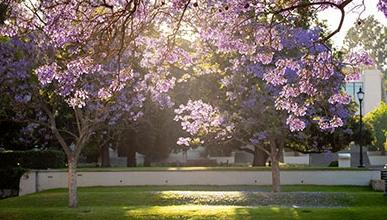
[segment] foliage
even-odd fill
[[[159,161],[166,158],[173,149],[176,148],[176,139],[180,136],[181,130],[177,123],[173,121],[174,113],[169,109],[161,109],[157,106],[148,103],[145,108],[144,115],[138,122],[136,126],[136,132],[137,144],[136,148],[138,152],[145,155],[145,161]]]
[[[344,126],[337,129],[333,132],[324,132],[315,126],[311,126],[304,131],[296,134],[290,135],[288,138],[287,147],[297,151],[305,153],[314,152],[326,152],[324,151],[336,152],[346,148],[353,142],[356,144],[360,144],[363,146],[370,146],[373,140],[373,136],[370,124],[365,121],[363,121],[362,129],[360,134],[360,125],[359,116],[353,116],[348,118],[347,122]]]
[[[23,175],[26,170],[26,169],[19,167],[10,167],[6,168],[0,168],[0,176],[3,178],[0,178],[0,189],[17,189],[18,191],[19,187],[20,177]]]
[[[338,161],[332,161],[329,165],[329,167],[338,167]]]
[[[0,152],[0,168],[15,167],[19,167],[33,169],[61,168],[65,167],[65,156],[63,151],[52,150],[40,151],[32,150],[27,151],[6,151]]]
[[[373,145],[374,143],[374,145],[378,150],[385,151],[387,147],[387,104],[383,102],[381,102],[378,107],[364,116],[364,121],[370,124],[374,137]]]
[[[348,125],[348,128],[352,130],[351,138],[354,143],[358,145],[367,146],[371,146],[374,140],[374,137],[371,124],[366,120],[363,119],[361,130],[360,129],[360,119],[359,115],[355,115],[350,121]]]
[[[160,108],[157,104],[146,101],[143,107],[143,116],[134,123],[124,119],[117,123],[117,125],[112,128],[112,132],[116,134],[116,145],[119,155],[126,156],[130,159],[130,154],[136,152],[143,154],[145,157],[144,165],[149,166],[151,162],[159,162],[168,157],[169,153],[174,150],[178,150],[178,146],[176,143],[177,138],[181,136],[182,130],[180,126],[173,120],[174,115],[172,109],[168,108]]]
[[[88,143],[84,148],[82,151],[81,156],[81,161],[83,158],[84,162],[90,163],[97,162],[99,158],[101,153],[100,151],[99,144],[101,142],[99,142],[94,139]]]
[[[12,83],[0,84],[0,89],[13,97],[12,103],[24,118],[30,118],[25,113],[32,110],[41,116],[36,121],[50,129],[67,156],[69,168],[69,183],[70,207],[76,207],[76,166],[80,153],[96,132],[124,119],[134,124],[143,114],[144,101],[151,101],[163,108],[172,108],[175,104],[169,93],[179,80],[170,74],[172,68],[188,74],[190,69],[195,68],[198,60],[205,58],[209,51],[226,56],[228,61],[220,70],[231,77],[240,73],[249,74],[248,80],[239,87],[227,87],[229,101],[239,92],[255,100],[262,91],[268,95],[269,109],[259,115],[266,120],[264,129],[257,130],[249,129],[247,140],[255,141],[262,132],[268,132],[273,156],[281,144],[283,131],[291,132],[304,130],[310,123],[314,123],[324,130],[333,130],[344,125],[347,114],[342,114],[348,103],[348,97],[340,92],[341,84],[346,76],[352,77],[359,74],[359,64],[370,65],[370,59],[363,53],[352,53],[346,61],[337,58],[330,48],[329,39],[337,32],[327,33],[317,25],[308,25],[309,19],[302,15],[315,18],[317,13],[332,7],[344,12],[351,1],[255,1],[250,4],[244,0],[212,1],[201,0],[194,2],[189,0],[157,1],[142,0],[126,1],[88,1],[80,0],[68,1],[54,0],[50,1],[6,1],[6,18],[0,27],[0,36],[10,39],[11,44],[0,52],[1,79]],[[182,116],[178,120],[197,131],[205,131],[210,127],[232,132],[232,121],[222,128],[225,117],[221,116],[224,111],[221,106],[192,100],[186,109],[179,105],[180,113],[190,112],[201,117],[189,116],[190,123]],[[176,42],[188,35],[197,37],[190,46],[191,52]],[[70,112],[69,125],[58,123],[64,112]],[[34,83],[17,84],[18,79],[31,78]],[[246,114],[236,120],[240,124],[250,122]],[[344,65],[350,65],[352,71],[345,75],[341,71]],[[321,109],[319,104],[327,102],[336,108]],[[202,74],[210,74],[212,70],[208,69]],[[243,113],[250,109],[241,107]],[[203,125],[204,129],[194,128]],[[380,11],[385,9],[379,5]]]
[[[379,22],[372,16],[365,19],[360,21],[357,25],[349,29],[346,36],[345,41],[345,50],[350,51],[356,48],[360,48],[364,50],[374,59],[378,69],[383,73],[384,82],[383,87],[384,97],[387,93],[387,36],[387,27]],[[387,96],[383,98],[387,100]]]
[[[9,115],[4,117],[0,117],[0,134],[1,132],[0,141],[0,148],[7,150],[26,150],[37,149],[42,150],[50,148],[50,149],[54,149],[58,147],[58,143],[52,135],[49,129],[36,123],[22,122],[15,121]],[[8,106],[11,107],[11,105]]]
[[[378,4],[377,5],[377,6],[379,10],[379,11],[383,12],[386,17],[387,17],[387,1],[385,0],[379,0]]]

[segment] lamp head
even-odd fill
[[[359,102],[363,101],[364,97],[364,93],[365,94],[360,86],[358,93],[357,91],[357,95]]]

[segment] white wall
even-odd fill
[[[373,166],[382,166],[386,164],[387,164],[387,156],[383,156],[379,155],[380,156],[373,155],[375,156],[369,156],[370,165]]]
[[[367,153],[370,163],[371,166],[385,166],[383,165],[387,164],[387,155],[381,155],[381,152],[379,151],[367,151]]]
[[[201,146],[198,147],[193,149],[189,149],[185,152],[182,151],[178,152],[174,152],[170,153],[168,157],[165,161],[165,162],[170,163],[176,163],[174,162],[182,163],[186,163],[188,159],[189,160],[194,160],[202,158],[200,157],[201,153],[205,151],[205,148]]]
[[[36,188],[38,183],[38,180],[36,179],[38,172],[36,171],[29,171],[25,173],[23,173],[25,174],[21,177],[19,185],[19,195],[23,195],[33,193],[38,191],[40,190]]]
[[[292,156],[284,155],[284,162],[287,164],[298,164],[309,165],[310,160],[309,155],[310,154],[301,154],[298,156]]]
[[[216,160],[216,163],[219,164],[235,164],[235,156],[227,156],[229,157],[225,156],[221,156],[217,157],[208,157],[208,159],[212,160]]]
[[[79,172],[77,176],[78,186],[116,186],[151,185],[271,185],[271,171],[116,171],[106,172]],[[371,179],[380,179],[380,171],[375,170],[361,171],[281,171],[281,184],[285,185],[290,184],[305,184],[328,185],[368,185]],[[48,170],[42,171],[32,171],[23,175],[20,181],[20,191],[19,195],[23,195],[39,191],[55,188],[63,188],[67,187],[67,173],[62,171]],[[37,179],[32,178],[36,175]]]

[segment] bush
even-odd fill
[[[332,161],[329,165],[329,167],[338,167],[338,161]]]
[[[0,169],[0,177],[1,175],[0,182],[0,189],[19,189],[19,184],[20,178],[26,170],[26,169],[18,167],[16,168],[8,168]]]
[[[65,154],[61,151],[54,150],[40,151],[36,151],[31,150],[27,151],[8,151],[0,152],[0,168],[10,168],[19,167],[33,169],[61,168],[65,166]]]

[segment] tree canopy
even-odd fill
[[[370,124],[372,128],[375,138],[373,143],[376,148],[384,153],[387,149],[386,150],[387,144],[387,104],[383,102],[381,102],[379,106],[377,108],[370,112],[365,115],[364,120]]]
[[[12,97],[12,105],[16,106],[20,116],[32,110],[39,116],[37,122],[50,130],[65,152],[68,160],[69,206],[77,206],[76,170],[78,158],[82,150],[97,131],[125,119],[135,124],[144,114],[144,103],[148,101],[155,102],[161,108],[175,108],[176,118],[191,136],[215,130],[219,139],[229,135],[244,126],[248,142],[264,141],[270,149],[261,148],[270,155],[273,162],[273,191],[279,191],[279,170],[277,156],[284,144],[283,133],[303,131],[312,124],[316,125],[322,130],[331,132],[343,126],[348,116],[347,108],[351,98],[342,92],[341,86],[345,78],[355,78],[360,74],[360,65],[369,65],[373,63],[366,53],[353,51],[345,60],[333,51],[329,39],[341,30],[347,7],[365,4],[351,0],[335,0],[323,1],[309,0],[279,1],[253,0],[229,0],[225,1],[189,0],[85,0],[19,1],[5,0],[0,3],[0,35],[9,49],[0,51],[1,91]],[[187,100],[176,108],[171,92],[177,82],[181,81],[195,69],[205,74],[213,74],[214,68],[199,68],[202,61],[210,52],[227,59],[220,67],[225,94],[221,100]],[[332,33],[325,30],[315,18],[316,14],[332,7],[341,12],[340,23]],[[380,0],[378,8],[386,14],[386,1]],[[186,146],[190,137],[183,137],[177,141]],[[263,128],[255,130],[253,120],[262,124]],[[64,116],[69,120],[67,124],[61,123],[59,119]],[[231,102],[230,109],[217,104]],[[182,75],[176,76],[171,73],[176,71]],[[347,66],[347,73],[341,70]],[[189,44],[180,43],[185,39]],[[268,106],[258,106],[262,102]],[[233,115],[235,107],[239,110]]]
[[[350,28],[347,33],[345,40],[345,50],[349,52],[349,51],[354,50],[365,50],[375,61],[375,63],[380,71],[383,73],[384,82],[383,83],[383,93],[385,101],[387,100],[387,42],[387,27],[376,20],[373,16],[370,16],[365,19],[360,21],[357,25]]]

